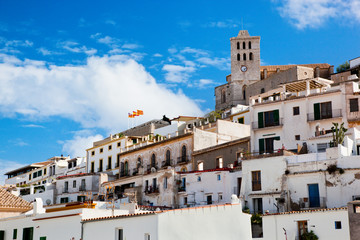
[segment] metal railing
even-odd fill
[[[300,209],[304,209],[319,208],[326,208],[326,197],[304,197],[299,199],[299,205]]]
[[[187,156],[180,156],[182,157],[178,157],[177,160],[177,164],[183,163],[187,163],[190,162],[190,158]]]
[[[157,193],[161,192],[159,190],[159,185],[154,186],[150,185],[152,186],[145,187],[144,191],[145,193],[146,194],[150,194]]]
[[[161,166],[161,167],[165,167],[173,165],[170,163],[172,163],[172,159],[167,159],[169,160],[162,161]]]
[[[259,127],[259,123],[258,121],[254,122],[252,122],[252,129],[259,129],[266,128],[270,127],[283,126],[283,118],[279,118],[279,120],[277,121],[270,122],[266,122],[265,119],[261,127]]]
[[[313,121],[327,119],[342,117],[342,109],[333,109],[332,111],[326,112],[321,112],[320,111],[319,116],[315,116],[315,113],[308,113],[307,116],[307,121]]]
[[[272,153],[260,152],[244,153],[243,155],[243,159],[247,160],[252,159],[256,159],[272,157],[277,156],[282,156],[284,155],[284,151],[280,149],[275,152]]]
[[[80,186],[79,187],[79,191],[86,191],[86,185],[82,185]]]

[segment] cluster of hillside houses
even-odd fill
[[[160,119],[148,122],[93,143],[84,157],[55,157],[8,172],[5,187],[0,189],[0,240],[19,239],[146,239],[304,239],[306,233],[318,235],[319,239],[360,239],[360,133],[359,86],[360,58],[350,60],[350,69],[340,73],[335,73],[332,65],[324,64],[260,66],[260,37],[252,36],[245,30],[241,30],[237,37],[231,38],[231,75],[226,77],[227,83],[215,88],[216,112],[205,117],[179,116],[168,122]]]

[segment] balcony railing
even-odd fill
[[[272,157],[277,156],[283,156],[284,154],[284,150],[283,150],[279,149],[281,150],[276,150],[276,151],[272,153],[268,153],[264,152],[262,153],[258,152],[246,153],[243,154],[243,159],[247,160],[252,159],[256,159]]]
[[[162,167],[167,167],[172,165],[171,162],[172,164],[172,159],[167,159],[169,160],[162,161],[161,166]]]
[[[86,186],[85,185],[81,185],[80,187],[79,185],[79,191],[86,191]]]
[[[144,191],[146,195],[147,194],[158,194],[159,192],[159,185],[155,186],[151,186],[145,187]]]
[[[188,156],[180,156],[182,157],[178,157],[177,160],[177,164],[186,163],[190,162],[190,160]]]
[[[326,197],[306,197],[304,198],[300,198],[299,201],[299,205],[300,209],[304,209],[319,208],[326,208]]]
[[[133,175],[132,173],[133,176],[137,175],[139,171],[138,168],[133,168]]]
[[[106,170],[110,170],[111,169],[111,165],[107,165]]]
[[[271,127],[283,126],[283,118],[281,118],[277,121],[269,122],[264,121],[264,122],[261,127],[259,127],[259,123],[258,121],[254,122],[252,122],[252,129],[259,129]]]
[[[307,121],[313,121],[326,119],[337,118],[342,117],[342,109],[333,109],[332,111],[328,112],[320,112],[319,115],[315,115],[315,113],[311,113],[307,114]]]
[[[186,192],[186,187],[184,186],[179,186],[178,188],[178,192]]]

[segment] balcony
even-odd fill
[[[82,185],[80,186],[79,187],[79,191],[86,191],[86,185]]]
[[[178,192],[186,192],[186,187],[184,186],[179,186],[178,188]]]
[[[159,189],[159,185],[155,185],[157,186],[151,186],[145,187],[144,192],[146,195],[153,194],[158,194],[160,193]]]
[[[126,177],[130,176],[130,171],[128,171],[122,170],[124,171],[120,171],[120,177]]]
[[[112,165],[107,165],[106,168],[106,170],[108,170],[112,169],[111,166]]]
[[[283,156],[285,152],[289,153],[289,151],[284,150],[280,149],[275,152],[271,153],[267,153],[263,152],[263,153],[258,152],[246,153],[243,154],[243,159],[248,160],[252,159],[256,159],[272,157],[279,156]]]
[[[171,163],[173,162],[172,159],[169,159],[165,161],[162,161],[161,166],[163,168],[173,165]]]
[[[190,162],[190,160],[188,156],[180,156],[182,157],[178,157],[177,160],[177,164],[185,164]]]
[[[307,121],[314,121],[328,119],[334,118],[338,118],[342,117],[342,109],[333,109],[332,111],[328,112],[320,112],[319,114],[311,113],[307,114]]]
[[[138,168],[133,168],[133,174],[132,175],[134,176],[138,174],[139,172]]]
[[[283,118],[281,118],[277,121],[272,121],[270,122],[264,121],[263,126],[259,127],[259,123],[258,121],[254,122],[252,122],[252,129],[255,130],[267,128],[274,127],[282,127],[283,125]]]
[[[149,174],[152,172],[152,168],[153,169],[157,170],[159,168],[155,165],[157,164],[153,165],[148,164],[147,167],[146,171],[148,175]]]
[[[299,201],[299,208],[302,210],[306,209],[321,208],[326,208],[326,197],[306,197],[304,198],[300,198]]]

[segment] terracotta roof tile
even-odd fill
[[[32,209],[32,208],[31,204],[23,199],[12,194],[4,189],[5,188],[0,187],[0,210],[3,209],[18,209],[18,210],[22,209],[25,211]]]

